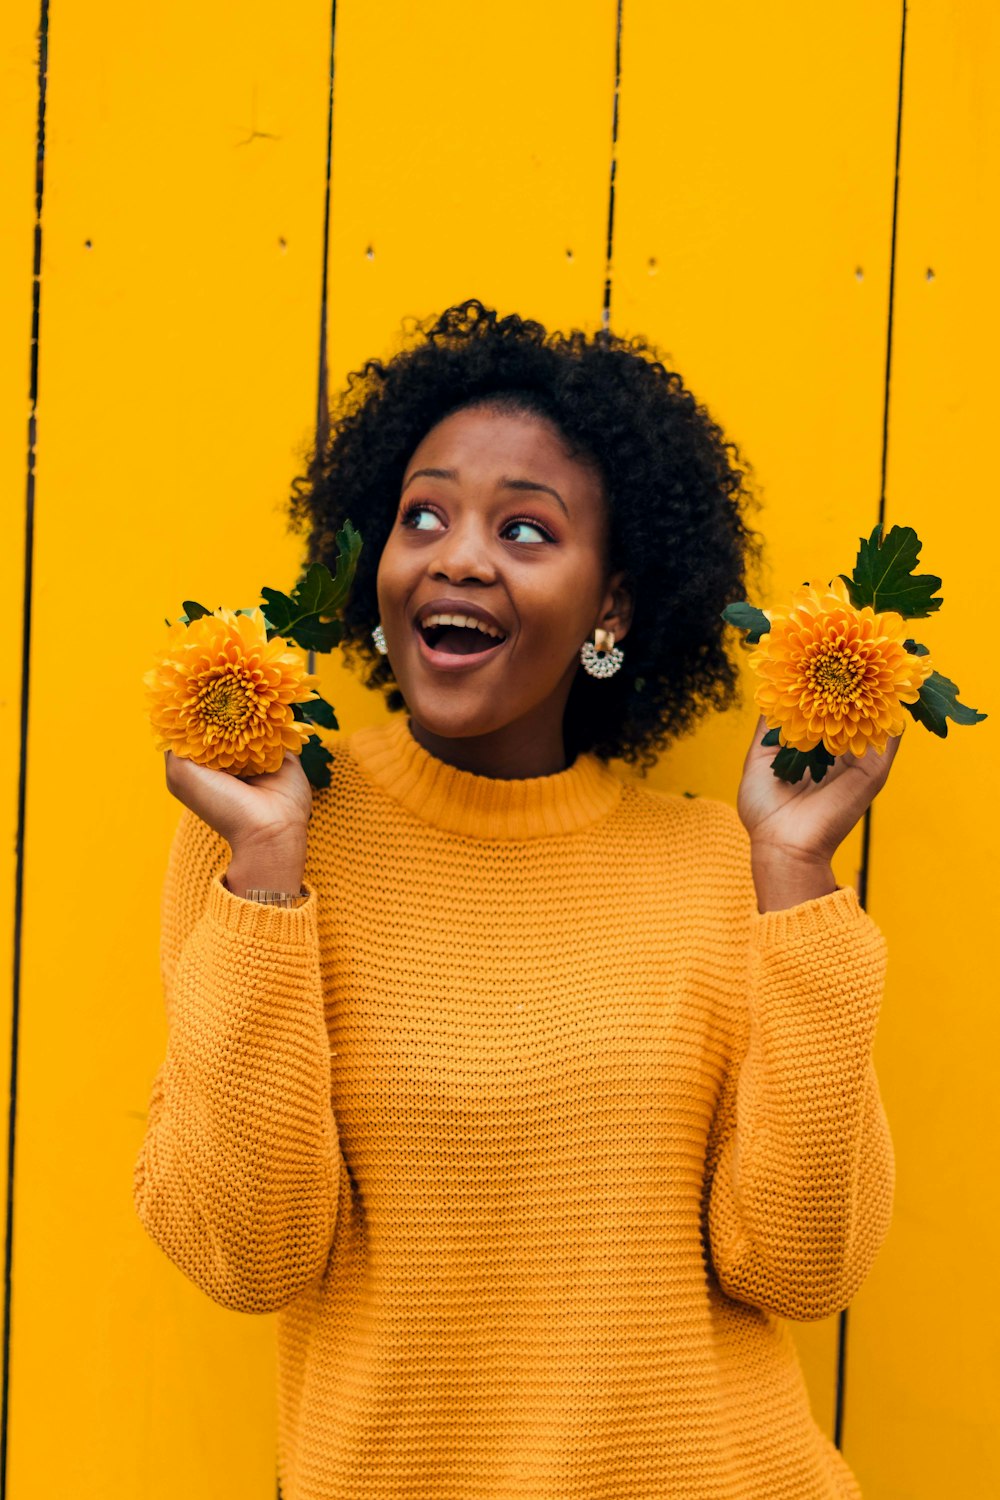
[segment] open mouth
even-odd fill
[[[440,666],[443,658],[454,658],[456,666],[461,658],[485,658],[504,644],[507,638],[505,634],[483,624],[473,622],[467,617],[460,623],[448,619],[442,620],[432,617],[430,621],[415,627],[430,659]]]

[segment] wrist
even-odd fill
[[[304,874],[306,841],[304,835],[300,841],[284,838],[280,843],[267,841],[240,845],[233,849],[232,859],[225,873],[225,885],[235,895],[243,897],[248,889],[260,888],[296,893],[301,889]]]
[[[839,889],[830,861],[822,856],[784,850],[771,846],[757,846],[751,845],[752,872],[759,912],[784,909],[834,892]]]

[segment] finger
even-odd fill
[[[852,783],[858,787],[867,786],[866,798],[870,801],[881,789],[887,780],[892,762],[898,751],[898,736],[888,740],[884,751],[878,752],[870,748],[860,757],[848,751],[837,757],[837,763],[843,765],[845,774]]]
[[[887,776],[890,768],[899,748],[900,735],[892,737],[888,740],[885,749],[874,757],[875,768],[883,777]]]
[[[763,716],[759,716],[751,736],[751,747],[756,746],[764,731],[765,720]]]
[[[761,742],[768,729],[766,716],[762,714],[758,718],[748,751],[748,758],[759,758],[773,756],[775,747],[762,745]]]

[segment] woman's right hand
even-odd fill
[[[298,888],[304,866],[308,824],[312,809],[312,788],[297,755],[286,749],[280,769],[272,772],[242,777],[201,765],[168,750],[164,752],[168,791],[229,842],[234,857],[226,881],[236,894],[243,894],[237,887],[255,884]]]

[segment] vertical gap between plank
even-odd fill
[[[606,329],[610,327],[615,198],[621,69],[621,48],[623,0],[617,0],[615,54],[615,73],[613,105],[611,156],[610,162],[605,273],[602,315],[602,328]]]
[[[325,174],[322,247],[320,318],[316,415],[315,426],[315,450],[317,459],[325,448],[329,431],[328,362],[327,353],[328,331],[328,287],[330,239],[333,122],[335,61],[336,1],[332,0],[330,22],[330,48],[329,52]],[[307,670],[313,674],[316,669],[316,652],[310,648],[307,654]],[[276,1500],[282,1500],[281,1479],[276,1473]]]
[[[23,621],[19,737],[19,762],[16,825],[9,1103],[8,1121],[4,1288],[2,1405],[0,1409],[0,1497],[7,1496],[8,1434],[11,1357],[11,1323],[15,1161],[23,909],[28,726],[30,676],[35,476],[39,374],[42,236],[49,1],[42,0],[37,37],[38,93],[35,168],[35,212],[33,234],[32,309],[29,372],[29,404],[26,467]]]
[[[321,294],[317,392],[315,431],[315,451],[318,459],[325,449],[329,433],[328,358],[328,288],[330,241],[332,162],[335,62],[336,0],[332,0],[330,22],[330,49],[329,53],[326,150],[326,168],[324,198],[324,217],[322,243]],[[310,648],[307,653],[307,671],[312,674],[316,672],[316,652]]]
[[[881,466],[878,520],[884,533],[886,508],[886,487],[889,439],[890,396],[892,368],[900,168],[903,113],[904,73],[907,15],[907,0],[903,0],[902,9],[898,74],[896,130],[889,268],[889,288],[883,404]],[[848,1309],[843,1309],[839,1315],[836,1399],[834,1431],[835,1447],[842,1450],[845,1408],[848,1322]],[[861,864],[859,874],[858,903],[867,910],[871,847],[872,809],[870,804],[863,817]]]
[[[328,287],[330,235],[333,125],[334,84],[334,46],[336,23],[336,0],[332,0],[330,27],[330,42],[328,84],[325,188],[324,193],[324,218],[322,244],[321,296],[316,425],[316,445],[325,445],[329,427],[327,338],[328,318]]]

